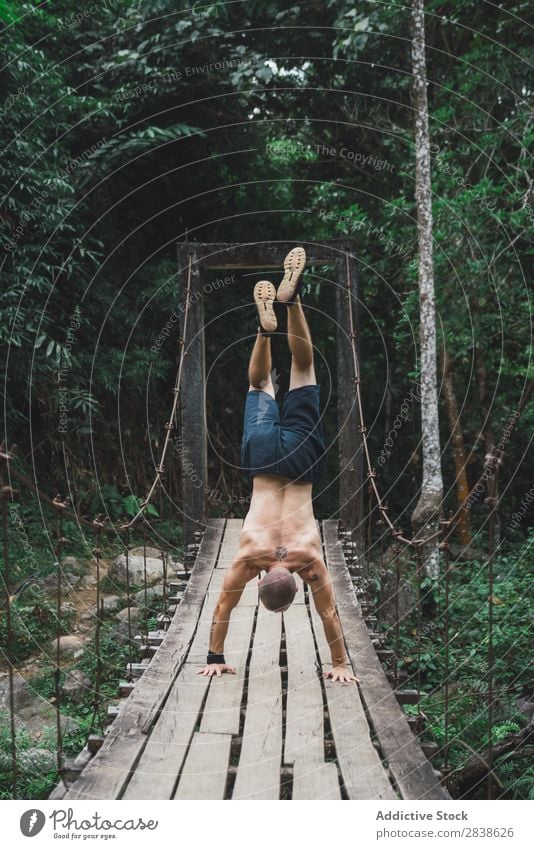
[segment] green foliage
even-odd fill
[[[472,561],[454,565],[451,574],[449,620],[449,765],[458,771],[475,752],[483,751],[489,745],[487,712],[488,668],[488,627],[489,605],[487,563]],[[495,713],[492,740],[494,745],[511,733],[518,732],[525,724],[525,717],[514,705],[523,685],[528,685],[531,635],[531,576],[534,535],[528,542],[496,558],[494,591],[492,595]],[[408,673],[408,686],[416,686],[418,664],[422,691],[421,708],[428,720],[427,734],[442,746],[445,742],[444,700],[445,652],[443,621],[445,583],[443,576],[437,584],[426,579],[422,583],[422,600],[431,592],[435,606],[432,619],[424,618],[420,630],[418,618],[415,614],[400,627],[400,668]],[[506,788],[507,798],[523,798],[532,792],[534,775],[531,769],[524,774],[526,763],[512,762],[505,756],[496,766],[496,774]],[[405,706],[406,713],[417,714],[417,706]],[[392,630],[389,635],[392,646],[395,638]]]
[[[30,587],[25,593],[22,600],[15,599],[11,606],[11,616],[13,640],[12,647],[12,658],[15,663],[20,663],[32,656],[39,653],[44,645],[51,642],[58,632],[62,634],[70,633],[73,615],[72,611],[63,610],[59,622],[57,616],[56,605],[47,599],[36,589]],[[4,611],[0,617],[0,643],[3,654],[7,647],[7,621]]]
[[[157,0],[139,4],[121,0],[84,10],[70,0],[41,4],[0,0],[5,40],[0,89],[2,168],[0,336],[6,419],[3,437],[18,446],[16,467],[50,495],[69,493],[79,515],[107,517],[114,526],[135,513],[153,478],[172,401],[180,328],[176,318],[185,276],[175,263],[176,241],[253,242],[351,239],[358,262],[362,388],[372,457],[381,453],[398,411],[419,376],[418,342],[417,239],[414,199],[413,113],[410,98],[409,6],[330,0],[305,7],[275,1],[200,5]],[[498,443],[532,373],[527,268],[532,255],[532,190],[527,165],[534,134],[525,67],[532,57],[531,36],[520,0],[503,5],[431,0],[426,22],[433,191],[434,259],[440,344],[450,353],[471,485],[481,473],[489,437]],[[250,294],[258,275],[240,270],[232,283],[205,296],[210,516],[244,515],[250,493],[239,472],[239,429],[246,386],[247,360],[256,325]],[[496,566],[495,603],[496,679],[500,685],[520,680],[519,650],[525,652],[528,588],[523,556],[514,558],[531,518],[528,448],[534,423],[534,406],[529,405],[508,440],[499,479],[501,531],[505,546]],[[336,336],[332,268],[308,268],[305,285],[325,406],[324,425],[330,450],[324,486],[314,502],[319,516],[337,516],[337,394],[350,389],[336,384]],[[458,680],[483,690],[488,612],[484,562],[455,569],[453,617],[459,632],[452,650]],[[47,576],[54,568],[55,517],[20,487],[20,524],[12,526],[12,583]],[[411,399],[408,416],[378,477],[392,512],[406,528],[420,482],[419,408]],[[149,510],[150,529],[181,552],[180,454],[173,443],[168,456],[169,479]],[[36,642],[49,639],[55,627],[49,604],[25,594],[14,602],[18,658],[27,658]],[[423,681],[438,736],[442,663],[439,627],[427,617],[420,641]],[[476,748],[485,742],[478,696],[458,690],[458,737]],[[445,512],[456,508],[450,421],[441,405]],[[64,520],[65,553],[90,557],[96,539],[70,517]],[[528,770],[520,781],[515,764],[502,763],[499,775],[512,794],[529,795]],[[282,392],[288,385],[287,349],[275,338],[272,350]],[[428,609],[443,610],[443,586],[423,586]],[[474,530],[485,522],[485,507],[476,503],[470,513]],[[507,701],[496,734],[516,720]],[[104,557],[116,555],[116,540],[102,539]],[[414,656],[413,635],[405,636],[403,657]],[[130,542],[142,543],[142,530],[133,529]],[[458,764],[466,754],[460,745],[452,753]],[[66,428],[60,428],[60,406],[66,407]]]

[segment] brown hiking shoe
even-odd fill
[[[303,247],[296,247],[289,252],[284,261],[284,276],[279,286],[277,293],[277,300],[286,303],[292,303],[299,293],[302,281],[302,274],[304,270],[306,261],[306,254]]]
[[[273,284],[268,281],[260,281],[256,283],[254,290],[254,298],[258,313],[261,328],[268,333],[274,332],[277,328],[277,319],[275,314],[273,305],[276,298],[276,290]]]

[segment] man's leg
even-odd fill
[[[275,399],[275,393],[271,378],[272,365],[270,337],[262,335],[259,329],[251,355],[248,372],[249,382],[249,390],[260,389],[269,394]]]
[[[312,384],[316,384],[313,355],[313,348],[310,331],[307,323],[299,296],[297,296],[294,303],[287,306],[288,314],[288,343],[292,356],[289,390]]]

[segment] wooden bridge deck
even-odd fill
[[[360,685],[343,686],[323,680],[322,671],[330,665],[330,654],[318,616],[302,588],[291,608],[281,616],[269,613],[258,603],[256,582],[250,582],[233,614],[225,649],[226,659],[237,668],[237,674],[211,680],[195,673],[205,661],[211,617],[224,575],[238,548],[241,520],[212,520],[204,535],[189,583],[165,638],[131,695],[123,701],[103,745],[66,793],[61,785],[53,795],[56,799],[449,799],[417,742],[389,684],[372,645],[347,569],[335,521],[322,522],[325,560],[331,573],[348,653]]]

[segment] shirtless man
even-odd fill
[[[325,459],[325,447],[320,415],[319,392],[314,368],[312,340],[300,299],[299,291],[306,258],[302,247],[291,250],[284,263],[285,275],[277,291],[271,282],[263,281],[256,284],[254,293],[260,324],[249,364],[249,389],[246,402],[241,457],[242,470],[254,481],[250,508],[243,525],[238,553],[226,575],[214,612],[206,666],[197,673],[210,676],[236,672],[224,659],[224,643],[232,611],[239,601],[246,584],[264,571],[265,575],[259,582],[259,599],[268,610],[281,613],[290,606],[298,589],[295,573],[309,586],[331,650],[333,668],[324,675],[336,682],[349,683],[357,680],[348,666],[331,581],[321,554],[321,543],[316,527],[312,504],[312,487],[322,472]],[[289,390],[280,415],[271,378],[271,334],[276,330],[277,321],[273,306],[275,300],[286,303],[288,312],[288,343],[292,358]]]

